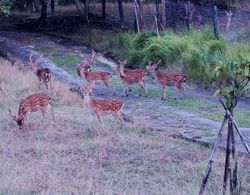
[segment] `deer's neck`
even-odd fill
[[[158,72],[156,72],[155,70],[151,72],[152,77],[156,80],[158,80],[159,76]]]

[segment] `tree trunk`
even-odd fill
[[[84,17],[87,22],[89,22],[89,0],[85,0],[84,13]]]
[[[106,17],[106,0],[102,0],[102,18],[105,19]]]
[[[38,13],[40,11],[39,4],[39,0],[33,0],[34,8],[35,8],[35,12]]]
[[[120,19],[121,23],[125,22],[124,21],[124,16],[123,9],[122,0],[118,0],[118,4]]]
[[[82,7],[81,6],[79,0],[74,0],[76,7],[80,15],[83,15]]]
[[[39,20],[39,25],[47,25],[47,1],[45,0],[41,0],[42,9],[41,10],[41,14]]]
[[[51,15],[54,15],[55,11],[55,0],[51,0]]]

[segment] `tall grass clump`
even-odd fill
[[[139,34],[129,33],[118,34],[117,36],[108,41],[113,45],[112,50],[115,50],[113,54],[119,58],[125,58],[128,62],[128,66],[133,67],[146,67],[148,60],[156,61],[160,59],[162,60],[161,66],[163,69],[176,71],[183,71],[187,74],[190,81],[201,84],[205,87],[211,87],[212,85],[214,74],[214,67],[220,62],[226,62],[231,61],[236,63],[241,60],[248,57],[250,48],[247,44],[240,44],[231,45],[223,39],[216,39],[211,29],[207,27],[200,31],[192,30],[179,33],[178,34],[171,32],[162,33],[159,38],[155,33],[149,32],[144,32]]]

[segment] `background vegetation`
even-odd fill
[[[250,46],[243,43],[231,44],[223,39],[216,39],[213,34],[210,28],[206,28],[200,32],[195,30],[182,32],[178,34],[171,32],[162,33],[159,38],[154,32],[144,32],[139,34],[131,33],[120,33],[98,46],[102,50],[107,53],[112,53],[117,58],[125,58],[128,62],[128,66],[135,67],[146,67],[148,59],[156,61],[160,59],[162,60],[161,67],[169,72],[174,71],[174,72],[183,71],[188,75],[188,79],[207,87],[212,87],[214,76],[214,69],[218,63],[237,63],[249,59],[250,53]],[[224,75],[226,80],[230,73],[228,69],[228,74]]]

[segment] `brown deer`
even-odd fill
[[[106,93],[108,89],[108,87],[112,87],[113,89],[113,93],[115,96],[115,88],[111,81],[111,74],[108,72],[103,71],[97,72],[91,72],[91,68],[88,66],[84,66],[83,70],[81,72],[81,76],[85,78],[85,80],[90,84],[88,85],[93,85],[98,81],[102,81],[106,86]]]
[[[122,61],[120,60],[118,61],[119,63],[118,72],[119,76],[122,81],[124,90],[124,95],[127,96],[128,96],[128,92],[130,91],[129,87],[136,84],[140,86],[143,89],[145,89],[146,96],[147,94],[147,88],[145,82],[145,75],[147,74],[147,70],[145,69],[132,69],[124,68],[124,66],[126,63],[126,61]],[[141,94],[139,95],[142,95],[142,91]]]
[[[38,68],[37,65],[40,61],[40,59],[43,57],[41,56],[35,61],[32,60],[32,56],[30,54],[30,57],[28,63],[32,68],[32,69],[35,73],[37,76],[39,83],[39,89],[41,88],[42,82],[46,87],[48,90],[48,83],[50,83],[50,87],[52,91],[51,75],[51,70],[48,68]]]
[[[21,129],[25,118],[27,121],[27,113],[30,112],[35,112],[41,110],[43,116],[43,118],[45,113],[48,109],[50,111],[52,115],[53,121],[55,121],[54,117],[53,110],[50,104],[51,102],[51,97],[43,94],[34,94],[27,97],[20,102],[18,114],[17,116],[12,114],[11,110],[9,110],[9,114],[12,119],[16,122],[20,129]]]
[[[176,86],[178,90],[178,94],[183,98],[184,94],[184,89],[182,85],[186,81],[187,77],[185,74],[181,73],[162,73],[158,72],[155,70],[157,66],[161,63],[161,60],[160,60],[156,63],[154,63],[150,61],[148,62],[148,66],[146,66],[147,69],[150,74],[152,75],[153,79],[157,80],[162,86],[163,87],[162,91],[162,95],[161,100],[165,100],[166,98],[166,86],[172,86],[176,85]]]
[[[84,101],[91,111],[95,113],[98,119],[104,128],[104,124],[101,118],[102,115],[113,115],[115,119],[119,119],[120,121],[120,128],[122,128],[123,124],[123,120],[121,115],[120,112],[123,106],[123,102],[119,100],[115,99],[107,99],[103,100],[93,99],[95,98],[91,97],[92,91],[92,86],[90,85],[86,86],[80,86],[80,91],[84,96]]]
[[[81,72],[83,69],[84,68],[90,68],[93,64],[94,58],[96,54],[96,53],[92,48],[92,53],[90,54],[92,54],[91,58],[87,58],[86,62],[82,63],[77,65],[76,70],[78,76],[81,77]],[[81,51],[80,54],[81,58],[85,59],[84,58],[84,55]]]

